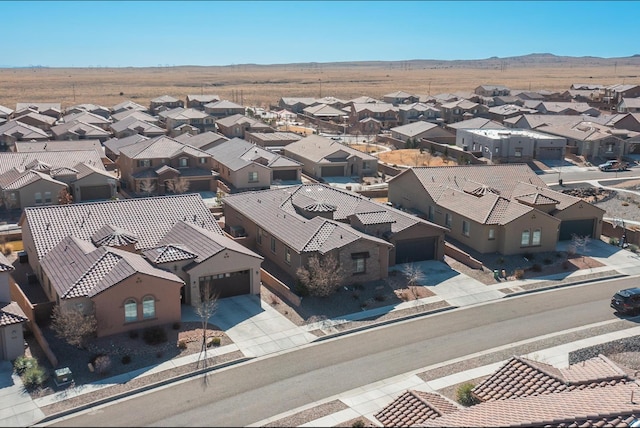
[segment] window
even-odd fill
[[[489,229],[488,238],[490,240],[494,240],[495,238],[495,229],[491,228]]]
[[[291,253],[289,248],[285,248],[285,261],[287,264],[291,264]]]
[[[35,195],[35,203],[38,204],[42,204],[42,193],[40,192],[36,192]]]
[[[529,245],[530,237],[530,230],[528,229],[526,230],[524,230],[521,235],[521,246],[527,246]]]
[[[445,216],[445,226],[451,229],[452,217],[450,213],[446,213]]]
[[[151,165],[151,161],[148,159],[141,159],[140,161],[139,159],[137,163],[138,167],[150,167]]]
[[[470,230],[470,225],[468,221],[464,220],[463,219],[462,226],[462,234],[465,236],[469,236]]]
[[[270,246],[271,251],[275,253],[276,251],[276,241],[274,237],[271,237]]]
[[[498,148],[500,147],[495,147],[494,152],[496,153],[494,154],[499,154],[500,149]]]
[[[155,300],[153,296],[145,296],[142,303],[143,309],[143,317],[144,319],[155,318]]]
[[[256,240],[258,245],[261,245],[262,243],[263,230],[260,228],[258,228]]]
[[[429,204],[428,211],[428,219],[429,221],[433,221],[434,219],[434,206],[430,205]]]
[[[522,157],[522,148],[515,148],[515,157]]]
[[[354,271],[353,269],[354,274],[361,274],[366,273],[366,259],[363,255],[353,259],[354,263]]]
[[[52,198],[52,196],[51,192],[45,192],[44,195],[44,203],[46,204],[50,204],[52,201],[51,196]]]
[[[254,171],[250,172],[249,171],[249,176],[248,180],[250,183],[254,182],[258,182],[258,172],[252,172]]]
[[[206,164],[207,162],[207,158],[203,157],[199,158],[199,163],[202,164]]]
[[[540,229],[536,229],[533,231],[532,240],[532,245],[540,245],[541,241],[541,231]]]
[[[179,167],[181,168],[190,166],[188,164],[188,158],[179,158]]]
[[[127,299],[124,304],[125,318],[125,322],[132,322],[137,320],[137,304],[135,300],[133,299]]]

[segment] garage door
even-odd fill
[[[109,199],[111,196],[111,186],[107,185],[102,185],[98,186],[85,186],[80,188],[80,196],[82,201],[99,200]]]
[[[435,257],[435,249],[436,237],[427,237],[429,238],[409,239],[400,241],[395,244],[396,248],[396,257],[395,264],[407,263],[425,260],[433,260]]]
[[[231,297],[234,296],[248,294],[250,293],[250,277],[249,270],[237,272],[224,274],[224,278],[213,279],[213,287],[215,291],[219,293],[219,298]]]
[[[209,180],[191,180],[190,183],[189,188],[189,192],[211,191],[211,181]]]
[[[325,166],[327,167],[322,167],[321,172],[322,172],[321,176],[325,177],[344,176],[344,172],[345,168],[342,166]]]
[[[559,239],[560,240],[571,240],[573,235],[584,236],[588,237],[593,238],[594,224],[595,219],[584,219],[582,220],[561,221]]]
[[[292,181],[297,180],[297,170],[274,170],[273,173],[273,179],[276,180],[287,180]]]
[[[562,148],[558,147],[559,148],[546,147],[542,147],[537,149],[537,160],[562,160]]]

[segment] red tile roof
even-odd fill
[[[436,418],[458,410],[459,406],[438,394],[431,393],[414,390],[408,390],[381,411],[374,415],[384,426],[411,426],[422,423],[426,420]]]

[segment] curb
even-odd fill
[[[622,274],[618,273],[618,274],[594,278],[579,280],[574,281],[566,283],[558,284],[525,290],[507,294],[502,298],[508,298],[532,293],[537,292],[550,290],[587,283],[599,281],[616,279],[628,277],[630,276],[626,274]]]
[[[243,357],[238,359],[186,373],[143,386],[133,390],[116,394],[69,409],[47,416],[34,424],[34,425],[43,423],[58,419],[68,415],[73,414],[110,402],[114,401],[166,385],[172,383],[229,366],[242,363],[246,361],[254,359],[256,357]]]

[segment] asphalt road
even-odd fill
[[[556,167],[555,169],[558,173],[545,173],[540,175],[540,178],[547,184],[557,183],[560,177],[565,183],[574,182],[594,180],[602,180],[603,184],[610,180],[629,178],[632,178],[640,176],[640,168],[636,167],[625,171],[617,172],[613,171],[609,172],[604,172],[597,170],[582,171],[569,168],[559,167],[561,168]]]
[[[286,353],[252,361],[210,373],[205,377],[194,378],[87,411],[50,424],[56,426],[245,426],[275,415],[358,387],[434,364],[522,340],[616,318],[609,306],[610,297],[619,289],[637,285],[637,279],[630,278],[563,288],[548,292],[540,292],[437,314],[320,342]]]

